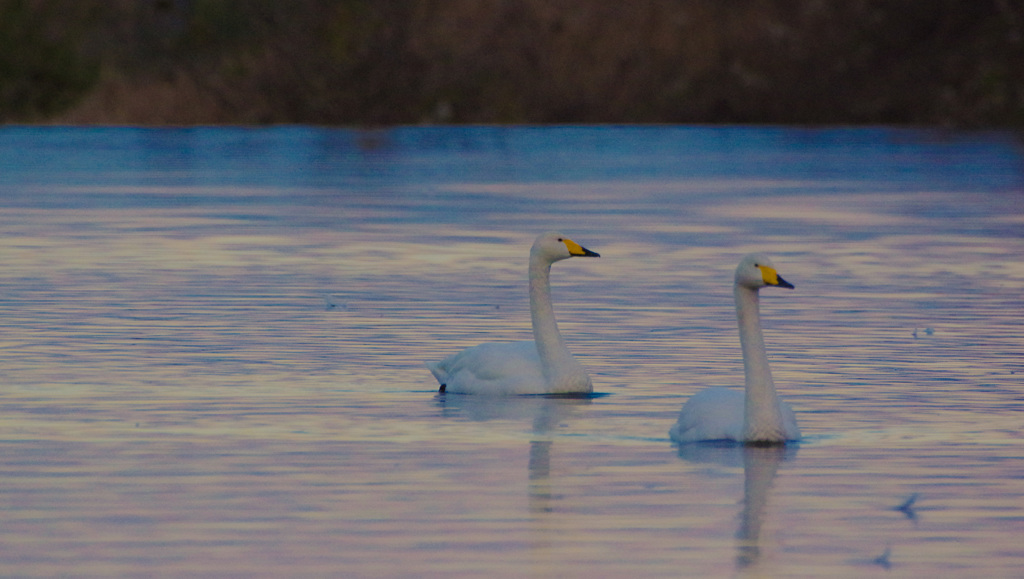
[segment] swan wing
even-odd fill
[[[670,430],[670,438],[676,442],[716,441],[720,440],[743,441],[744,430],[745,394],[742,390],[723,388],[710,388],[696,393],[683,407],[677,422]],[[797,422],[795,413],[789,404],[780,399],[779,404],[783,421],[783,431],[785,440],[794,441],[802,438]]]
[[[742,390],[723,388],[710,388],[698,392],[687,401],[680,412],[678,420],[670,431],[670,438],[676,442],[686,442],[724,440],[738,441],[742,439],[744,423],[744,412],[745,396]]]
[[[427,363],[428,367],[440,384],[445,385],[445,391],[451,393],[506,395],[546,393],[547,386],[535,342],[531,341],[488,343],[467,348],[435,363]]]

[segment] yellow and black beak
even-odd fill
[[[588,249],[567,238],[561,239],[568,249],[571,256],[580,257],[599,257],[601,255]]]
[[[794,289],[794,285],[788,282],[781,277],[774,268],[762,265],[757,267],[759,267],[762,273],[762,277],[766,285]]]

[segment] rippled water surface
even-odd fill
[[[1024,159],[1020,143],[1003,134],[946,134],[914,131],[643,127],[468,128],[356,131],[295,128],[174,130],[18,128],[0,129],[0,405],[0,576],[465,577],[1018,577],[1024,567],[1024,290]],[[530,337],[525,258],[535,234],[557,228],[603,257],[555,264],[553,294],[563,333],[602,395],[588,399],[443,397],[423,364],[475,343]],[[738,258],[750,250],[766,250],[796,290],[763,290],[765,336],[777,384],[797,413],[806,440],[785,449],[671,445],[666,434],[686,398],[704,386],[741,386],[743,378],[730,285]]]

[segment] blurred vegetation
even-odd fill
[[[85,28],[85,22],[67,22],[68,26],[60,28],[57,22],[66,20],[55,6],[32,6],[27,0],[13,0],[0,3],[0,119],[29,119],[42,118],[68,108],[97,82],[97,64],[82,55],[76,46]]]
[[[175,124],[220,123],[297,123],[367,125],[432,122],[473,123],[704,123],[903,124],[980,127],[1024,126],[1024,1],[1015,0],[637,0],[630,2],[549,0],[0,0],[0,122]]]

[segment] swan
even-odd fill
[[[435,363],[426,364],[440,384],[440,392],[468,394],[508,395],[533,394],[584,394],[592,392],[592,383],[587,373],[572,355],[564,342],[557,326],[550,295],[550,267],[554,262],[573,257],[601,257],[595,253],[557,232],[548,232],[537,237],[531,248],[528,268],[530,305],[534,339],[529,341],[490,343],[470,347]]]
[[[688,400],[681,410],[677,423],[670,430],[670,438],[677,443],[717,440],[729,440],[755,445],[783,444],[801,438],[794,413],[788,404],[779,399],[774,386],[763,340],[759,310],[759,289],[768,286],[791,288],[795,287],[780,277],[770,259],[762,254],[749,254],[742,259],[735,272],[734,293],[745,372],[745,389],[711,388],[699,392]]]

